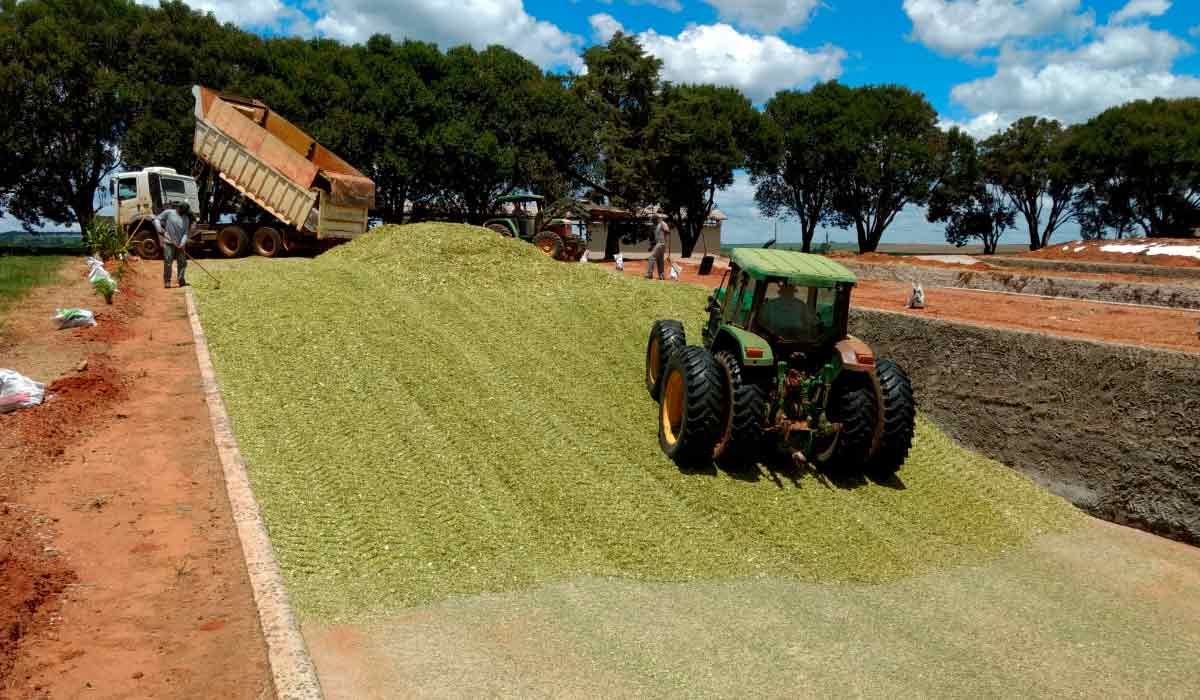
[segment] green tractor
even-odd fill
[[[557,260],[576,261],[582,258],[587,248],[587,231],[585,223],[565,217],[550,218],[543,227],[542,220],[545,213],[542,208],[544,198],[538,195],[518,194],[498,198],[498,204],[510,204],[513,211],[508,215],[484,221],[484,226],[506,237],[514,237],[531,242],[546,255]]]
[[[645,381],[650,395],[659,402],[659,437],[662,450],[682,468],[696,468],[715,462],[727,468],[743,468],[778,453],[788,454],[796,464],[862,471],[877,479],[891,478],[905,462],[913,438],[916,404],[908,376],[893,360],[878,360],[869,345],[847,334],[850,297],[857,278],[845,267],[822,256],[782,250],[736,249],[720,288],[710,297],[702,347],[687,345],[682,323],[672,320],[655,320],[647,343]]]

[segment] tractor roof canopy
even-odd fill
[[[544,197],[538,195],[528,194],[512,194],[499,197],[496,201],[499,203],[515,203],[535,201],[539,202],[544,200]]]
[[[731,255],[731,262],[755,279],[784,278],[791,283],[808,287],[833,287],[840,283],[845,284],[856,284],[856,276],[844,266],[824,256],[793,251],[755,248],[735,248]]]

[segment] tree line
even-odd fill
[[[197,83],[262,100],[371,177],[377,186],[375,217],[389,223],[435,216],[479,223],[495,212],[499,196],[528,189],[552,200],[577,196],[632,210],[657,203],[678,230],[689,255],[712,211],[716,193],[732,184],[737,171],[749,171],[761,212],[796,219],[807,251],[819,225],[854,229],[861,251],[873,251],[904,206],[926,206],[928,220],[945,224],[947,239],[958,244],[977,239],[991,252],[1000,235],[1022,223],[1035,250],[1068,221],[1078,221],[1085,236],[1180,235],[1200,223],[1200,99],[1131,102],[1074,127],[1030,116],[982,142],[957,129],[940,130],[937,113],[923,95],[901,86],[820,84],[808,91],[781,91],[760,111],[734,87],[672,84],[662,79],[662,64],[625,33],[585,50],[583,75],[551,74],[504,47],[440,49],[432,44],[377,35],[353,47],[329,39],[261,38],[175,1],[149,8],[127,0],[0,0],[0,162],[0,209],[31,225],[46,219],[85,227],[95,215],[95,194],[111,172],[157,164],[191,171],[193,120],[191,86]]]

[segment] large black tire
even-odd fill
[[[563,247],[561,237],[556,233],[549,231],[542,231],[535,236],[533,240],[534,245],[546,255],[554,259],[561,259]]]
[[[832,459],[834,467],[841,470],[864,470],[868,468],[868,461],[876,445],[876,440],[880,426],[880,412],[879,399],[874,380],[870,373],[843,370],[834,383],[828,404],[828,416],[830,421],[842,424]]]
[[[722,433],[722,415],[728,399],[725,393],[724,373],[708,351],[701,347],[689,346],[672,353],[663,379],[662,398],[659,413],[659,440],[662,451],[683,469],[698,469],[712,464],[714,449]]]
[[[654,400],[659,400],[663,378],[669,359],[677,350],[686,346],[685,331],[682,322],[674,320],[656,320],[652,325],[646,351],[645,381],[647,390]]]
[[[765,438],[764,429],[768,408],[769,394],[766,388],[746,378],[739,358],[726,350],[715,354],[715,360],[723,371],[726,384],[726,393],[729,398],[724,416],[722,435],[714,450],[714,458],[724,467],[732,469],[744,468],[757,462],[761,455]]]
[[[492,223],[487,225],[487,228],[495,232],[504,237],[513,238],[515,233],[506,225],[501,223]]]
[[[883,427],[878,446],[871,465],[874,475],[885,477],[896,473],[905,462],[913,440],[917,407],[910,380],[904,370],[892,360],[884,359],[876,363],[876,375],[879,382],[883,405]]]
[[[163,256],[163,251],[156,232],[152,230],[148,231],[145,230],[146,226],[143,226],[131,243],[131,252],[146,260],[161,259]]]
[[[240,257],[246,255],[250,247],[249,237],[241,226],[231,225],[222,229],[217,235],[217,248],[222,255],[227,258]]]
[[[278,256],[282,254],[284,250],[282,237],[276,229],[268,226],[262,226],[254,233],[253,240],[253,250],[257,255],[270,258]]]

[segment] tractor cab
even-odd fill
[[[538,223],[544,197],[530,194],[514,194],[498,198],[497,203],[506,213],[502,216],[485,221],[484,226],[507,236],[531,240],[538,232]]]
[[[705,331],[705,342],[715,343],[723,328],[726,334],[739,336],[739,345],[751,339],[770,348],[775,357],[790,357],[793,353],[827,350],[847,336],[848,314],[851,292],[856,282],[855,276],[845,267],[822,256],[762,249],[737,249],[732,255],[729,269],[709,304],[710,319]]]

